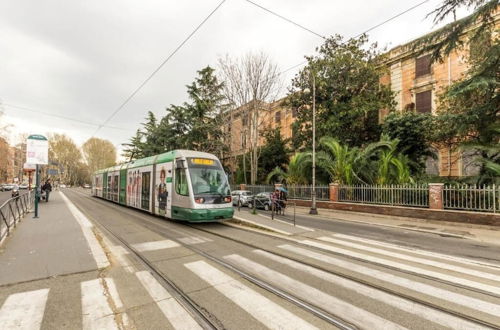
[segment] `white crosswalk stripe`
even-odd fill
[[[211,239],[193,236],[190,237],[185,237],[178,239],[183,243],[189,245],[199,244],[213,241]]]
[[[259,264],[241,256],[233,254],[225,257],[227,259],[251,272],[258,274],[260,278],[264,277],[266,281],[283,288],[287,291],[292,293],[306,300],[314,299],[311,302],[319,306],[335,315],[342,317],[353,324],[363,328],[372,329],[405,329],[405,327],[399,325],[360,308],[335,297],[327,294],[320,290]]]
[[[48,297],[49,289],[38,290],[11,294],[6,300],[0,309],[0,329],[19,329],[34,330],[40,328],[43,318],[46,302]]]
[[[106,294],[105,293],[106,290],[99,278],[94,280],[86,281],[81,283],[82,314],[83,328],[84,330],[91,329],[119,329],[112,310],[108,303]],[[107,285],[113,280],[110,279],[106,279]]]
[[[462,278],[444,273],[419,267],[409,265],[395,261],[361,253],[349,250],[310,240],[305,240],[300,242],[313,247],[315,247],[330,251],[344,255],[349,256],[392,267],[398,269],[428,276],[438,279],[465,286],[482,290],[500,295],[500,285],[491,285],[468,279]]]
[[[157,250],[163,249],[167,249],[181,246],[179,244],[171,240],[162,240],[160,241],[155,241],[147,242],[132,244],[132,248],[133,246],[137,251],[142,252]]]
[[[363,275],[371,274],[370,276],[398,286],[436,298],[445,300],[455,304],[470,308],[494,316],[500,315],[500,305],[492,303],[457,293],[395,275],[388,272],[381,271],[337,258],[291,245],[285,244],[278,247],[299,255],[312,258],[323,262],[343,268],[349,271]]]
[[[360,283],[320,270],[316,268],[299,263],[295,261],[260,250],[254,250],[255,253],[275,261],[286,265],[329,282],[343,287],[347,289],[352,290],[359,294],[376,300],[404,311],[410,312],[415,315],[422,318],[449,328],[459,330],[485,329],[485,328],[462,319],[419,304],[403,298],[381,291]]]
[[[500,286],[500,276],[472,269],[443,262],[433,260],[426,258],[416,257],[402,253],[398,253],[379,248],[370,247],[360,244],[327,237],[320,237],[319,240],[365,251],[379,254],[412,262],[431,266],[443,269],[446,269],[457,272],[487,279],[495,281],[499,281]]]
[[[135,274],[144,287],[156,303],[165,316],[175,329],[187,330],[192,329],[202,329],[191,316],[160,284],[148,271],[142,271]]]
[[[185,264],[184,266],[188,268],[203,280],[207,282],[218,291],[242,308],[250,313],[255,318],[267,327],[271,329],[317,329],[314,326],[302,319],[255,291],[203,261],[198,261]]]
[[[355,241],[372,245],[389,248],[393,250],[404,251],[402,252],[420,255],[426,257],[433,257],[446,260],[459,262],[463,264],[476,266],[480,266],[485,269],[488,270],[500,271],[500,265],[484,262],[486,261],[469,259],[434,252],[423,250],[418,249],[411,247],[402,246],[398,245],[374,240],[360,237],[342,234],[332,234],[333,237],[347,240],[351,241]]]

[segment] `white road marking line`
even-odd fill
[[[476,288],[488,292],[496,293],[500,295],[500,286],[485,284],[471,280],[466,279],[418,267],[412,266],[397,262],[352,251],[309,240],[305,240],[300,243],[326,250],[361,259],[384,265],[411,272],[424,275],[473,288]]]
[[[0,327],[4,329],[24,329],[28,330],[36,329],[40,329],[43,318],[46,302],[48,297],[49,289],[38,290],[12,294],[8,297],[0,309]]]
[[[419,317],[426,319],[430,321],[452,329],[462,330],[477,329],[487,329],[479,325],[443,312],[436,310],[397,296],[392,294],[387,293],[342,277],[299,263],[295,261],[260,250],[254,250],[255,253],[268,258],[272,260],[283,264],[317,277],[321,279],[354,291],[361,295],[368,297],[389,305],[406,312],[414,314]]]
[[[234,254],[224,257],[227,259],[251,272],[258,274],[260,277],[264,277],[267,281],[285,289],[285,290],[294,294],[310,302],[320,306],[325,310],[341,317],[347,321],[361,328],[374,329],[406,329],[406,328],[360,308],[335,297],[327,294],[320,290],[259,264],[241,256]]]
[[[500,269],[500,265],[497,265],[478,260],[475,260],[458,257],[439,253],[422,250],[411,247],[407,247],[399,245],[384,242],[380,242],[375,240],[353,236],[341,234],[332,234],[332,236],[339,238],[366,243],[373,245],[391,248],[392,249],[415,254],[434,257],[442,259],[449,260],[476,266],[480,266],[487,269],[492,269],[497,271]]]
[[[105,294],[105,289],[102,284],[100,279],[97,279],[88,281],[81,282],[83,330],[92,329],[92,330],[105,329],[118,329],[118,326],[115,320],[113,312],[108,304],[107,298]]]
[[[202,243],[210,242],[213,240],[206,238],[204,238],[192,236],[190,237],[185,237],[178,239],[183,243],[189,245],[199,244]]]
[[[141,243],[133,244],[132,245],[137,251],[141,252],[157,250],[162,249],[166,249],[180,246],[179,244],[171,240],[162,240],[160,241],[154,241]]]
[[[98,268],[100,269],[108,267],[110,264],[104,251],[98,241],[92,229],[93,225],[87,218],[64,194],[65,193],[60,192],[62,198],[65,202],[71,212],[79,224],[81,228],[85,238],[90,248],[92,254],[96,262]]]
[[[242,217],[237,216],[233,216],[234,219],[244,222],[247,222],[252,224],[258,227],[261,227],[269,230],[274,232],[286,235],[292,235],[292,233],[277,229],[270,226],[264,225],[260,223],[246,219]]]
[[[129,325],[129,321],[128,316],[125,312],[123,303],[118,293],[116,286],[114,282],[111,278],[104,278],[109,293],[117,310],[121,312],[121,319],[124,326],[126,327]]]
[[[427,265],[435,267],[442,269],[447,269],[453,271],[487,279],[500,282],[500,276],[492,274],[479,271],[472,269],[450,264],[429,259],[422,258],[390,251],[378,248],[370,247],[363,245],[355,243],[340,240],[328,237],[321,237],[317,239],[324,241],[357,249],[371,252],[413,262]]]
[[[271,329],[317,329],[317,328],[260,294],[210,265],[204,261],[198,261],[189,263],[184,265],[202,279],[211,285],[218,291],[231,300],[267,327]]]
[[[332,257],[302,248],[285,244],[278,247],[307,257],[308,257],[364,275],[369,275],[374,278],[417,292],[427,295],[482,312],[498,317],[500,314],[500,305],[488,302],[461,294],[456,293],[443,289],[394,275],[390,273],[381,271]]]
[[[160,284],[148,271],[142,271],[140,272],[134,273],[156,303],[165,316],[175,329],[202,329],[192,317]]]
[[[270,220],[280,222],[289,225],[293,225],[292,223],[287,221],[281,220],[280,220],[276,218],[273,219],[272,217],[260,214],[259,215],[259,216],[270,219]],[[306,230],[307,231],[314,231],[316,230],[308,227],[307,227],[299,225],[295,225],[294,227]]]

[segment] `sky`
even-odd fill
[[[66,133],[80,146],[92,136],[96,130],[130,95],[219,4],[222,0],[140,0],[94,0],[78,1],[56,0],[1,0],[0,5],[0,106],[3,124],[10,124],[9,133],[14,144],[20,133]],[[218,58],[225,56],[238,57],[248,52],[266,52],[282,71],[304,61],[304,56],[314,54],[315,50],[322,42],[321,38],[271,14],[245,0],[226,0],[202,27],[193,36],[129,102],[94,136],[109,140],[120,150],[140,126],[149,110],[159,117],[166,115],[165,108],[171,104],[180,104],[187,100],[186,86],[194,80],[197,71],[208,65],[216,67]],[[255,0],[254,2],[322,35],[340,34],[346,37],[352,37],[423,1],[421,0],[346,0]],[[428,0],[426,3],[370,32],[369,40],[389,49],[407,42],[437,28],[427,16],[442,0]],[[286,86],[300,67],[288,72],[282,77]],[[457,18],[464,16],[467,12],[463,10]]]

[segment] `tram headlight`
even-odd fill
[[[195,198],[195,202],[199,204],[203,204],[205,201],[206,200],[202,197],[197,197],[199,198]]]
[[[226,203],[230,203],[232,201],[232,197],[231,196],[228,196],[224,197],[224,202]]]

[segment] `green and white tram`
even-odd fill
[[[204,222],[215,221],[232,218],[234,212],[232,205],[230,188],[224,171],[218,158],[208,153],[185,150],[175,150],[173,151],[100,170],[93,174],[91,195],[172,219],[194,222]]]

